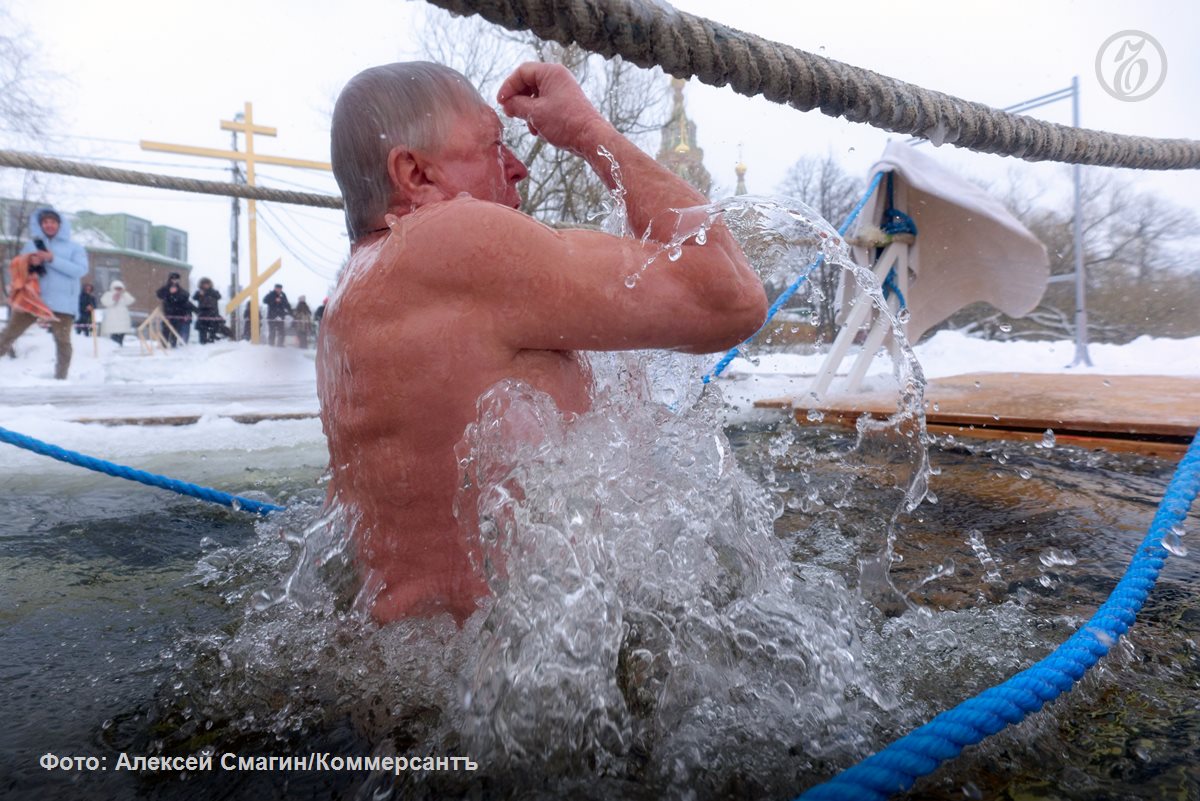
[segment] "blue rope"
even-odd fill
[[[882,215],[881,228],[884,232],[890,235],[905,234],[917,235],[918,231],[914,220],[907,214],[895,208],[894,201],[894,171],[889,171],[887,175],[886,194],[886,206]]]
[[[886,195],[886,206],[882,216],[881,230],[891,237],[901,234],[916,236],[918,232],[915,222],[909,215],[895,208],[894,203],[894,171],[887,174]],[[882,289],[886,300],[893,294],[897,296],[900,308],[905,308],[907,302],[896,281],[896,275],[894,267],[888,273],[883,282]],[[877,258],[882,249],[876,251]]]
[[[916,236],[918,232],[915,222],[909,215],[890,206],[884,213],[881,228],[885,233],[894,236],[900,234],[908,234]]]
[[[285,509],[284,507],[245,498],[109,462],[64,449],[0,427],[0,441],[5,442],[68,463],[129,480],[165,489],[211,502],[264,515]]]
[[[763,325],[753,335],[740,345],[731,348],[711,370],[702,377],[702,383],[707,384],[720,375],[739,353],[741,348],[752,340],[768,326],[771,320],[784,304],[795,294],[811,272],[823,264],[825,259],[823,254],[798,276],[780,295],[769,309]],[[865,193],[838,230],[839,235],[844,235],[879,185],[884,174],[881,170],[876,173]]]
[[[1175,473],[1145,537],[1112,594],[1087,623],[1047,657],[1004,682],[958,705],[830,780],[805,792],[800,799],[879,799],[910,789],[916,778],[933,772],[941,763],[958,755],[965,746],[974,744],[1037,711],[1068,690],[1085,674],[1133,624],[1169,555],[1161,540],[1173,527],[1181,525],[1200,489],[1200,432],[1197,433]]]
[[[906,305],[906,301],[904,296],[896,282],[895,270],[891,269],[884,280],[882,289],[885,299],[889,298],[893,292],[898,298],[899,302],[899,306],[902,310]]]

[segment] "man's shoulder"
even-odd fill
[[[383,261],[402,264],[407,272],[443,271],[456,265],[473,264],[484,253],[502,263],[510,250],[525,250],[541,237],[556,233],[537,220],[515,209],[497,203],[465,197],[426,206],[393,222],[391,234],[384,243],[378,258]]]
[[[515,209],[493,202],[466,197],[461,197],[425,206],[400,219],[399,228],[393,228],[393,232],[401,235],[406,244],[428,244],[432,238],[433,244],[442,247],[453,247],[460,242],[477,238],[495,238],[527,229],[545,228],[541,223]]]

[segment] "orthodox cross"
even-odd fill
[[[244,112],[235,120],[221,120],[220,129],[242,133],[245,139],[245,151],[222,150],[141,140],[141,149],[246,162],[246,185],[256,186],[255,170],[256,164],[271,164],[317,170],[331,171],[330,163],[259,154],[254,151],[254,134],[276,137],[277,128],[254,124],[251,103],[245,101]],[[245,300],[250,298],[251,336],[253,342],[259,343],[259,304],[255,300],[263,283],[281,267],[281,260],[277,260],[262,274],[258,274],[256,200],[247,199],[249,244],[250,278],[248,285],[228,301],[225,312],[230,312]]]

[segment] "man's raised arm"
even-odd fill
[[[629,224],[634,234],[661,243],[669,243],[681,232],[694,231],[707,219],[706,198],[684,180],[670,172],[618,132],[590,103],[569,71],[560,65],[531,62],[520,65],[501,87],[497,98],[507,114],[525,120],[531,132],[584,158],[610,189],[615,186],[612,165],[600,150],[608,151],[620,167]],[[691,291],[711,308],[739,309],[740,315],[762,321],[767,306],[760,282],[725,226],[718,221],[708,232],[703,247],[689,239],[676,266],[680,269],[674,280],[691,286]],[[728,338],[690,342],[682,349],[699,353],[725,348]]]
[[[560,65],[531,62],[519,66],[500,88],[498,99],[507,114],[526,120],[531,132],[544,138],[553,145],[583,157],[610,189],[614,188],[611,162],[599,152],[602,147],[610,153],[620,167],[626,192],[627,213],[632,230],[640,238],[654,220],[651,238],[668,242],[674,232],[675,220],[668,221],[663,212],[668,209],[683,209],[707,204],[708,200],[687,182],[670,172],[618,132],[591,104],[570,72]]]

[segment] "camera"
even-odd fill
[[[33,263],[29,267],[29,273],[40,276],[45,276],[46,270],[44,263],[34,265]],[[32,240],[38,251],[49,251],[44,241],[40,238],[36,238]]]

